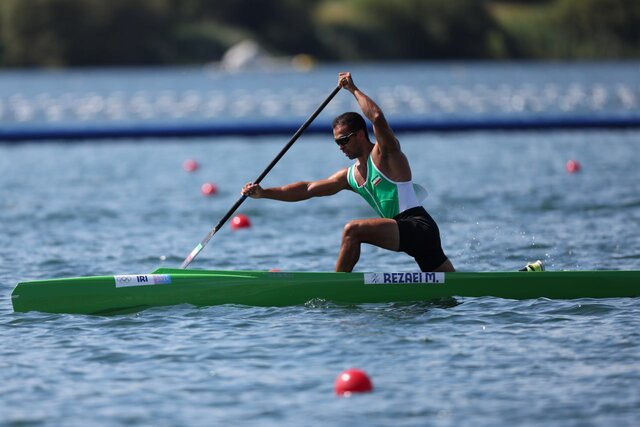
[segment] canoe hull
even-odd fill
[[[544,298],[557,299],[635,297],[640,296],[640,271],[575,271],[527,273],[523,272],[441,273],[381,273],[374,274],[352,273],[234,271],[182,270],[162,268],[151,274],[69,278],[22,282],[17,285],[11,295],[15,312],[37,311],[55,313],[107,314],[138,311],[150,307],[189,304],[200,306],[231,304],[270,307],[300,305],[315,299],[344,303],[413,302],[453,297],[477,297],[488,296],[512,299],[527,299]]]

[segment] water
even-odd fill
[[[640,417],[639,299],[509,301],[495,298],[472,298],[432,303],[343,305],[315,300],[299,307],[259,308],[238,306],[153,308],[137,314],[109,317],[12,312],[9,293],[19,280],[71,276],[148,272],[160,266],[177,266],[237,199],[240,186],[257,176],[286,142],[289,137],[237,138],[210,140],[138,140],[76,144],[46,143],[0,146],[0,315],[0,425],[195,425],[407,425],[633,426]],[[504,132],[401,134],[402,147],[412,160],[414,178],[431,192],[424,204],[440,224],[445,250],[459,270],[516,270],[529,260],[544,259],[549,269],[638,269],[640,257],[640,176],[636,157],[640,131]],[[192,266],[196,268],[332,271],[343,225],[352,218],[372,216],[368,205],[347,193],[293,204],[248,199],[239,210],[252,219],[252,229],[234,232],[226,228],[214,237]],[[263,182],[267,185],[322,178],[349,164],[327,134],[302,137]],[[352,366],[369,372],[375,392],[342,400],[333,394],[333,384],[339,372]],[[357,271],[417,269],[409,257],[365,246]],[[216,182],[218,195],[205,199],[198,190],[204,181]],[[192,175],[182,170],[183,160],[197,158],[202,167]],[[567,174],[564,163],[573,158],[582,164],[581,173]]]
[[[197,68],[172,69],[88,70],[69,72],[0,72],[0,124],[4,130],[29,131],[36,129],[105,129],[122,127],[193,126],[223,127],[250,122],[254,124],[302,122],[334,86],[338,70],[351,69],[358,80],[380,104],[387,115],[398,123],[431,121],[444,122],[455,120],[514,121],[533,118],[563,120],[588,116],[596,118],[638,119],[640,115],[640,87],[637,76],[640,72],[640,62],[607,63],[586,64],[526,63],[409,63],[348,66],[341,64],[323,65],[306,74],[287,68],[264,71],[248,71],[232,74]],[[358,107],[351,97],[337,97],[326,109],[332,115]],[[318,118],[317,123],[329,122],[328,116]]]

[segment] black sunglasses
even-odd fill
[[[346,135],[336,138],[335,139],[336,144],[339,146],[343,146],[347,144],[350,140],[351,137],[357,133],[357,131],[354,131]]]

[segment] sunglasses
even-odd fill
[[[347,144],[350,140],[351,137],[357,133],[357,131],[354,131],[346,135],[336,138],[335,139],[336,144],[339,146],[343,146]]]

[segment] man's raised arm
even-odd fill
[[[400,145],[388,123],[381,109],[370,97],[356,87],[350,73],[347,72],[339,74],[339,82],[344,88],[353,94],[362,112],[373,125],[373,129],[376,140],[379,144],[382,152],[387,153],[395,151],[400,151]]]

